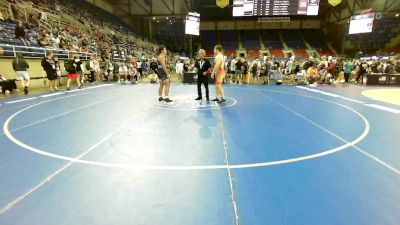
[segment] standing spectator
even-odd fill
[[[105,62],[105,71],[104,73],[107,81],[112,81],[113,77],[114,66],[109,57],[107,56],[106,55]]]
[[[86,68],[89,72],[90,70],[90,83],[93,83],[95,80],[94,62],[94,58],[93,54],[90,58],[90,61],[86,64]]]
[[[242,78],[241,80],[242,84],[243,84],[247,83],[249,70],[249,65],[247,59],[243,59],[242,65],[243,69],[242,67],[243,74],[242,72]]]
[[[76,65],[76,73],[78,74],[80,82],[80,86],[78,87],[82,88],[85,80],[84,72],[83,72],[84,70],[82,61],[80,60],[80,56],[76,55],[74,57],[74,61]]]
[[[50,88],[51,91],[58,91],[58,85],[56,81],[57,79],[56,68],[54,58],[53,60],[54,55],[52,51],[48,50],[47,52],[46,50],[46,57],[43,58],[41,62],[41,65],[46,72],[48,80],[49,80]]]
[[[142,75],[142,71],[143,73],[142,66],[142,60],[139,60],[137,63],[137,71],[140,75],[141,78]]]
[[[353,64],[349,58],[344,65],[344,74],[345,82],[348,83],[349,81],[350,75],[353,69]]]
[[[176,72],[178,76],[178,77],[182,82],[183,80],[183,64],[181,60],[177,60],[176,67]]]
[[[13,68],[16,73],[16,77],[21,83],[21,85],[24,89],[24,93],[27,94],[28,94],[28,88],[29,86],[30,78],[29,74],[27,70],[29,68],[29,64],[24,60],[23,55],[22,53],[17,53],[17,57],[13,60],[12,64]]]
[[[125,83],[129,83],[128,78],[128,68],[126,64],[124,62],[123,64],[119,66],[118,82],[119,83],[121,83],[121,78],[122,76],[125,81]]]
[[[95,54],[93,61],[93,67],[94,71],[95,79],[96,82],[100,82],[102,80],[101,77],[101,71],[99,57],[96,55]]]
[[[238,85],[239,84],[239,80],[241,80],[243,66],[242,59],[238,58],[235,64],[235,79],[234,83],[235,81]]]
[[[54,56],[55,66],[56,70],[57,80],[58,86],[61,86],[61,77],[62,73],[61,72],[61,68],[60,63],[57,56]]]
[[[273,65],[272,64],[271,58],[269,57],[267,57],[264,63],[263,81],[263,84],[269,84],[270,71],[271,71]]]
[[[232,80],[235,74],[236,68],[236,62],[237,62],[235,58],[233,58],[230,63],[230,66],[229,77],[226,78],[228,83],[232,83]]]
[[[259,59],[255,59],[252,63],[250,67],[251,68],[252,80],[253,85],[258,78],[260,73],[261,65]]]
[[[78,74],[78,67],[80,67],[82,65],[78,63],[80,62],[77,58],[77,56],[74,57],[70,57],[65,63],[65,69],[68,73],[67,78],[67,91],[71,90],[70,89],[70,83],[72,79],[76,80],[78,88],[82,90],[82,86],[80,82],[80,78]]]
[[[22,21],[18,21],[18,24],[15,29],[15,35],[16,39],[20,40],[25,46],[30,46],[30,44],[28,40],[26,39],[25,34],[26,36],[24,28]]]

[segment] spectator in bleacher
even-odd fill
[[[30,44],[28,40],[27,41],[25,31],[22,21],[18,21],[18,24],[15,29],[15,35],[16,39],[20,40],[25,46],[30,46]]]
[[[12,20],[18,20],[19,18],[18,9],[16,8],[16,4],[15,0],[8,0],[9,4],[10,2],[9,7],[9,13]]]
[[[47,16],[45,12],[43,10],[41,13],[40,11],[39,17],[40,21],[45,22],[47,22],[48,18],[47,20]]]
[[[30,77],[28,71],[29,65],[25,60],[22,53],[17,53],[17,57],[13,60],[12,65],[13,68],[16,73],[16,79],[20,81],[23,88],[25,94],[28,94],[28,90],[30,79]]]
[[[44,33],[42,33],[38,41],[39,46],[43,48],[50,48],[51,46],[50,41],[48,39],[47,35]]]
[[[48,81],[49,79],[50,90],[53,91],[58,91],[58,83],[56,82],[57,78],[55,62],[53,56],[54,58],[54,55],[52,51],[48,50],[46,52],[46,57],[43,58],[41,62],[41,65],[45,71],[47,75]]]
[[[82,86],[80,82],[80,77],[78,73],[78,67],[79,69],[82,65],[82,64],[79,59],[78,56],[73,56],[75,57],[71,57],[65,62],[64,67],[65,65],[65,69],[68,73],[67,78],[67,91],[71,90],[70,89],[70,83],[72,79],[76,80],[77,86],[80,89],[82,89]]]
[[[50,38],[52,43],[52,47],[56,49],[58,49],[60,46],[60,39],[58,35],[55,35],[51,34]]]
[[[10,80],[6,79],[6,77],[0,72],[0,82],[1,92],[4,94],[9,94],[14,91],[18,91],[16,84],[14,80]]]

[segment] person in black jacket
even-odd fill
[[[209,60],[204,58],[206,53],[204,49],[200,49],[198,54],[200,58],[196,60],[195,65],[194,65],[197,71],[197,77],[198,75],[197,84],[198,97],[194,100],[201,100],[202,98],[201,84],[203,83],[205,87],[206,91],[206,98],[208,102],[209,100],[209,95],[208,76],[210,75],[210,71],[212,66]]]
[[[41,62],[41,65],[46,72],[47,77],[49,81],[50,89],[52,91],[58,91],[58,85],[56,81],[57,80],[56,67],[54,59],[53,60],[54,55],[52,51],[48,50],[47,52],[46,50],[46,57],[43,58]]]
[[[24,27],[22,21],[19,21],[17,27],[16,25],[15,34],[16,39],[18,39],[26,46],[30,46],[30,44],[28,40],[26,40],[25,35],[26,35],[25,32]]]

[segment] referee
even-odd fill
[[[209,94],[208,77],[210,73],[210,70],[212,66],[209,60],[205,59],[205,50],[201,49],[200,49],[198,54],[199,56],[195,63],[195,67],[197,71],[197,77],[198,77],[197,81],[197,85],[198,97],[194,100],[202,100],[202,95],[201,84],[203,83],[205,87],[206,91],[206,98],[208,102],[209,100]]]

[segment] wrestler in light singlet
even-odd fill
[[[221,103],[225,102],[224,93],[224,91],[222,87],[223,80],[225,76],[224,61],[222,53],[222,47],[221,45],[217,45],[214,47],[215,61],[215,66],[214,70],[216,86],[216,90],[217,98],[212,101],[217,101],[217,103]]]

